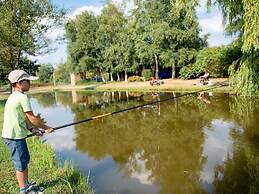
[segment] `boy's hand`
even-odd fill
[[[54,129],[52,128],[49,128],[45,129],[46,134],[47,133],[50,133],[54,131]]]
[[[44,133],[40,130],[36,128],[33,128],[32,131],[32,133],[36,133],[36,136],[42,136],[43,134]]]

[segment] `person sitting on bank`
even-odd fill
[[[205,70],[205,71],[204,75],[203,75],[199,77],[200,81],[200,84],[203,85],[204,85],[206,80],[207,82],[209,78],[209,74],[208,70]]]

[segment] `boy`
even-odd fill
[[[33,185],[36,183],[30,183],[28,180],[28,164],[30,160],[30,157],[26,141],[26,137],[29,129],[27,129],[27,124],[32,124],[35,128],[33,132],[40,136],[43,133],[37,128],[42,128],[46,133],[50,133],[54,130],[51,127],[47,126],[41,118],[34,115],[28,98],[24,92],[28,91],[30,87],[30,81],[38,79],[37,77],[31,76],[23,70],[15,70],[10,72],[8,78],[11,84],[11,94],[8,99],[5,105],[4,116],[4,121],[2,133],[2,136],[6,145],[7,145],[10,151],[12,160],[14,164],[16,171],[16,176],[20,189],[20,194],[34,193],[38,193],[37,188]]]

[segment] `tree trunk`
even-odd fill
[[[173,64],[172,67],[172,79],[176,78],[175,77],[175,64]]]
[[[128,82],[127,70],[126,72],[125,70],[125,82]]]
[[[103,82],[107,82],[106,81],[101,70],[100,69],[100,74]]]
[[[118,72],[117,75],[117,81],[120,81],[120,77]]]
[[[110,72],[110,81],[115,81],[113,79],[112,72]]]
[[[158,79],[159,79],[158,72],[159,74],[158,70],[159,72],[158,67],[158,58],[156,54],[155,55],[155,78]]]

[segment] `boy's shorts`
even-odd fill
[[[9,139],[3,138],[5,143],[8,147],[11,154],[12,161],[15,167],[16,171],[20,171],[20,172],[24,171],[27,167],[28,164],[30,160],[29,150],[28,152],[27,144],[25,139]]]

